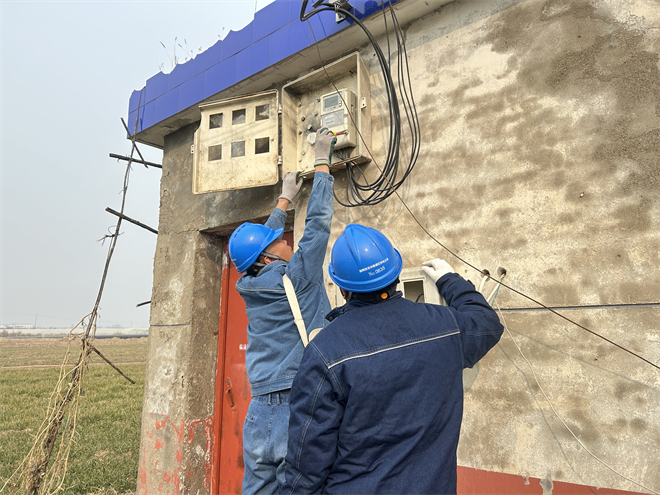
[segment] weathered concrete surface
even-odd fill
[[[568,317],[656,363],[660,362],[660,270],[660,29],[660,1],[550,1],[536,0],[521,2],[456,2],[406,27],[406,42],[422,132],[422,151],[415,171],[399,193],[425,228],[453,252],[477,268],[508,268],[507,284],[549,306],[603,306],[563,312]],[[555,410],[556,416],[508,334],[477,368],[466,374],[469,387],[458,464],[481,469],[633,491],[648,491],[625,477],[650,489],[660,491],[660,422],[660,373],[650,365],[544,310],[504,314]],[[478,284],[479,274],[437,245],[414,222],[396,197],[375,208],[336,209],[336,224],[360,222],[382,229],[402,252],[406,268],[438,255],[445,258],[461,273]],[[372,64],[373,135],[376,161],[383,161],[386,124],[378,67]],[[502,289],[497,301],[504,308],[534,308],[538,305],[512,292]],[[341,190],[343,176],[337,175],[337,190]],[[333,241],[342,227],[334,224]],[[368,61],[370,48],[362,50]]]
[[[546,312],[502,313],[508,329],[500,342],[479,365],[475,382],[466,394],[464,421],[458,454],[461,465],[487,470],[602,487],[614,487],[638,492],[645,490],[607,469],[592,456],[597,457],[619,473],[650,488],[657,488],[657,453],[660,447],[660,438],[657,418],[660,414],[660,376],[638,359]],[[657,323],[660,319],[660,308],[625,308],[563,311],[561,312],[631,350],[658,361]]]
[[[660,74],[660,2],[656,0],[458,0],[404,27],[413,87],[422,131],[422,148],[416,169],[398,192],[422,225],[443,244],[478,269],[508,268],[507,284],[549,306],[576,307],[561,313],[657,364],[660,360],[658,325],[660,309]],[[458,463],[470,467],[544,479],[629,490],[660,490],[660,424],[660,373],[644,362],[548,312],[504,288],[497,298],[506,322],[527,360],[520,355],[509,335],[465,378],[467,392]],[[208,427],[212,420],[220,281],[221,241],[201,231],[230,232],[233,225],[267,216],[276,202],[278,187],[193,196],[191,146],[194,125],[168,136],[165,151],[143,424],[140,481],[141,492],[159,493],[176,491],[207,494]],[[418,266],[426,259],[443,256],[462,274],[478,284],[479,274],[429,239],[395,196],[377,207],[345,209],[337,205],[332,227],[331,244],[348,223],[358,222],[381,229],[402,253],[405,268]],[[370,45],[359,48],[372,73],[373,162],[365,169],[373,177],[384,156],[387,127],[382,79]],[[295,202],[295,238],[301,237],[310,183]],[[335,189],[341,196],[346,175],[336,173]],[[339,303],[335,289],[326,278],[331,302]]]
[[[222,261],[222,243],[219,238],[199,232],[199,225],[185,221],[189,217],[196,220],[203,219],[200,207],[184,199],[191,195],[190,140],[194,129],[186,128],[168,137],[164,155],[158,242],[156,250],[147,371],[142,422],[142,433],[138,486],[139,493],[209,493],[213,434],[214,384],[217,355],[217,335],[219,316]]]
[[[412,82],[422,130],[422,148],[416,169],[399,193],[424,227],[453,252],[479,269],[508,268],[507,284],[549,306],[596,306],[563,312],[568,317],[658,364],[660,360],[658,325],[660,318],[660,107],[660,1],[544,1],[517,2],[455,2],[405,27]],[[648,489],[660,491],[659,451],[660,373],[650,365],[546,311],[505,312],[505,318],[558,415],[577,436],[579,443],[553,412],[534,379],[531,370],[507,335],[477,368],[466,373],[467,397],[458,464],[482,469],[560,481],[636,491]],[[407,268],[437,255],[446,259],[461,273],[478,284],[480,274],[432,242],[395,197],[374,208],[337,209],[331,244],[346,223],[361,222],[383,230],[400,250]],[[374,154],[377,162],[383,162],[387,124],[378,66],[371,64],[372,82]],[[536,304],[508,290],[501,290],[497,301],[503,308],[538,308]],[[337,191],[342,190],[342,174],[337,174]],[[367,46],[362,56],[373,61]],[[593,455],[618,472],[614,474]]]

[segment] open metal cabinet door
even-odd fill
[[[213,102],[200,105],[201,121],[194,139],[193,194],[199,194],[256,187],[276,184],[279,180],[278,161],[278,112],[279,98],[277,89],[265,92]]]

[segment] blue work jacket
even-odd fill
[[[353,300],[327,315],[332,321],[307,347],[291,392],[288,450],[286,458],[286,482],[281,493],[394,494],[439,494],[456,493],[457,450],[463,409],[462,370],[477,363],[500,339],[503,329],[495,312],[472,284],[454,273],[443,275],[436,285],[449,306],[417,303],[404,299],[398,291],[388,300],[373,304]]]
[[[247,335],[246,366],[252,396],[262,395],[290,388],[303,354],[303,347],[284,288],[282,276],[286,273],[293,283],[308,335],[313,329],[324,327],[327,323],[324,317],[331,308],[324,285],[323,265],[329,237],[333,211],[333,176],[324,172],[316,172],[308,204],[305,228],[297,249],[288,263],[284,261],[275,261],[265,266],[257,276],[244,275],[237,281],[236,288],[245,301],[248,320]],[[265,225],[273,229],[284,228],[287,213],[275,208]]]

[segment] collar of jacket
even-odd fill
[[[368,306],[374,305],[400,298],[402,297],[402,292],[398,291],[394,291],[388,299],[382,301],[376,302],[366,302],[355,299],[352,299],[348,302],[342,306],[335,308],[324,317],[330,322],[349,311],[353,309]]]

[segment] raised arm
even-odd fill
[[[336,138],[331,132],[325,129],[320,129],[317,133],[315,145],[315,172],[312,190],[307,206],[306,220],[303,235],[298,244],[298,249],[290,261],[287,272],[296,286],[296,278],[300,277],[306,280],[322,277],[322,266],[326,251],[330,232],[331,221],[334,210],[333,199],[333,185],[334,179],[329,173],[329,165]]]
[[[503,328],[496,313],[487,302],[481,293],[476,290],[473,284],[454,272],[450,265],[444,260],[435,259],[424,263],[423,270],[434,280],[438,290],[445,300],[452,311],[460,329],[463,348],[464,367],[471,367],[483,357],[499,340],[503,332]]]

